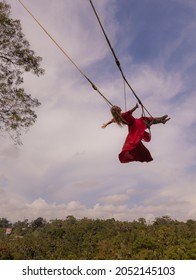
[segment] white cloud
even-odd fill
[[[127,200],[128,199],[127,195],[122,194],[120,195],[111,195],[107,197],[101,199],[102,201],[108,204],[118,204],[123,202]]]
[[[118,220],[130,220],[137,219],[143,217],[148,221],[160,216],[164,215],[168,215],[176,219],[182,220],[190,218],[194,218],[195,212],[196,210],[193,204],[189,205],[189,203],[185,199],[177,200],[173,199],[166,202],[159,203],[152,200],[143,204],[136,204],[131,207],[128,206],[128,204],[101,204],[97,203],[91,207],[88,207],[78,201],[70,201],[69,203],[65,204],[47,203],[44,199],[39,198],[31,203],[21,204],[20,206],[20,200],[15,201],[11,201],[11,204],[4,203],[2,209],[1,215],[6,217],[11,221],[26,219],[33,220],[40,216],[45,218],[48,220],[57,218],[61,219],[65,219],[68,215],[72,215],[78,218],[88,217],[93,219],[100,218],[106,219],[110,218],[114,218]]]

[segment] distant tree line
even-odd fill
[[[24,259],[29,260],[43,259],[46,260],[70,260],[74,259],[87,260],[122,260],[167,260],[196,260],[196,221],[191,219],[185,222],[174,220],[167,216],[159,217],[149,224],[142,218],[130,222],[126,221],[118,221],[114,219],[101,220],[96,218],[96,220],[85,218],[79,220],[72,216],[68,216],[64,221],[59,219],[47,221],[41,217],[31,222],[27,220],[11,223],[5,218],[0,218],[0,260],[20,260]]]

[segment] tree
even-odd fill
[[[28,94],[25,91],[21,86],[23,82],[23,74],[30,71],[34,74],[38,76],[44,73],[44,70],[40,67],[41,57],[35,55],[34,51],[30,49],[30,45],[22,32],[21,24],[19,20],[15,20],[10,17],[10,6],[5,1],[1,1],[0,4],[0,130],[1,134],[5,132],[9,134],[9,135],[16,144],[21,144],[21,133],[32,125],[33,125],[37,117],[35,113],[34,108],[40,105],[40,103],[37,99],[33,98]]]
[[[11,225],[11,223],[5,218],[0,218],[0,228],[4,228],[12,226]]]
[[[31,226],[34,230],[38,228],[41,228],[45,226],[46,222],[42,217],[38,217],[37,219],[32,222]]]

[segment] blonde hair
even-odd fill
[[[122,118],[121,113],[121,108],[117,106],[112,106],[112,108],[110,110],[115,122],[118,123],[116,124],[122,127],[125,123],[126,125],[126,121]]]

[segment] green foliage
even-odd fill
[[[0,228],[5,228],[10,226],[11,225],[9,221],[5,218],[0,218]]]
[[[179,260],[196,260],[196,221],[192,220],[185,222],[181,222],[173,220],[168,217],[157,218],[152,224],[147,224],[145,219],[141,218],[137,221],[127,222],[115,221],[114,219],[102,220],[95,220],[84,218],[78,221],[74,216],[69,216],[64,220],[52,220],[48,222],[40,217],[30,223],[26,220],[17,222],[12,225],[12,233],[6,236],[5,229],[1,228],[0,233],[0,259],[36,259],[54,260],[63,259],[78,259],[91,260],[95,259],[112,260],[127,260],[131,259],[142,260],[160,260],[164,259]],[[0,219],[1,222],[6,220]]]
[[[38,76],[44,73],[44,70],[40,66],[41,58],[35,55],[34,51],[30,49],[30,44],[25,38],[19,20],[13,20],[10,16],[10,6],[4,1],[0,3],[0,129],[1,133],[5,132],[9,134],[15,143],[20,144],[21,131],[26,129],[34,123],[37,117],[33,109],[41,104],[37,99],[33,99],[21,86],[23,82],[23,73],[31,71],[34,74]]]

